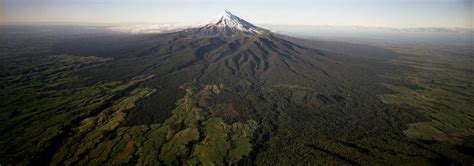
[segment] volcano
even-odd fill
[[[384,71],[388,67],[369,59],[338,52],[345,49],[318,49],[318,47],[325,48],[326,43],[314,43],[311,48],[299,45],[301,40],[283,35],[274,33],[269,30],[256,26],[228,11],[226,11],[207,24],[171,33],[148,35],[137,35],[133,36],[89,38],[68,40],[63,41],[55,47],[57,52],[73,54],[104,56],[114,58],[114,62],[106,63],[100,68],[95,68],[82,72],[83,77],[91,78],[90,82],[127,79],[139,75],[154,75],[154,78],[144,83],[145,86],[158,89],[165,95],[153,95],[149,98],[150,102],[144,101],[137,111],[133,111],[129,117],[131,124],[136,125],[163,122],[170,114],[169,109],[174,107],[174,101],[181,97],[179,92],[182,85],[223,85],[231,92],[257,92],[256,96],[262,96],[265,92],[273,93],[275,89],[287,89],[289,95],[299,94],[303,98],[300,104],[305,103],[312,107],[320,106],[320,104],[339,104],[358,97],[356,93],[376,93],[380,86],[375,75]],[[252,112],[253,108],[249,104],[246,108],[239,108],[241,112]],[[164,116],[149,116],[158,112]],[[351,104],[345,103],[336,107],[347,106]],[[367,92],[367,86],[374,91]],[[303,42],[304,46],[312,43]],[[160,104],[164,99],[166,104]],[[233,103],[242,101],[227,101]],[[272,102],[276,99],[267,100]]]
[[[134,34],[109,31],[107,27],[95,28],[61,26],[53,28],[43,27],[7,26],[0,58],[0,165],[253,165],[415,165],[471,165],[474,161],[473,154],[472,128],[474,124],[470,108],[473,97],[465,92],[472,84],[466,76],[470,74],[461,59],[448,59],[419,54],[410,55],[407,50],[400,48],[405,55],[399,55],[387,50],[359,44],[301,39],[279,34],[253,24],[226,10],[207,24],[186,29],[172,30],[157,34]],[[440,63],[445,60],[456,63]]]
[[[283,36],[252,24],[225,10],[224,14],[211,21],[205,25],[172,33],[157,36],[146,41],[151,47],[139,53],[140,56],[155,59],[153,67],[146,70],[150,72],[157,71],[179,72],[189,70],[194,74],[192,79],[205,84],[217,84],[221,83],[231,85],[237,82],[246,82],[253,85],[288,85],[315,86],[335,84],[334,79],[343,75],[336,70],[329,69],[336,66],[346,67],[336,60],[330,55],[337,55],[320,50],[304,47],[284,39]]]
[[[318,42],[314,43],[279,34],[257,26],[227,11],[204,25],[169,33],[158,34],[97,36],[65,39],[55,45],[55,52],[76,55],[92,55],[114,59],[96,67],[92,67],[79,71],[78,75],[85,79],[84,84],[122,80],[132,80],[138,76],[147,77],[138,87],[157,91],[140,101],[137,107],[127,113],[120,125],[125,128],[131,128],[139,126],[155,126],[142,131],[153,136],[155,143],[142,145],[150,156],[137,156],[142,164],[159,162],[168,165],[190,164],[217,165],[254,163],[268,165],[277,161],[295,163],[326,163],[321,159],[328,155],[341,161],[336,164],[356,164],[343,153],[334,149],[323,149],[334,146],[363,149],[353,143],[357,141],[366,141],[367,136],[379,137],[388,140],[398,140],[403,139],[402,129],[406,121],[416,119],[414,115],[383,104],[376,96],[385,90],[378,75],[392,68],[374,56],[366,56],[374,54],[392,55],[378,49],[356,45],[338,45]],[[372,153],[368,150],[363,150],[359,153],[364,160],[371,160],[379,153]],[[85,152],[76,156],[86,156],[84,162],[79,158],[71,163],[87,163],[93,157]],[[299,159],[308,154],[322,156]],[[113,131],[109,139],[115,139],[117,134]],[[390,150],[379,155],[392,155]]]

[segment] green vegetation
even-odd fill
[[[11,67],[7,66],[8,70],[2,71],[1,85],[3,86],[0,92],[1,120],[0,128],[2,133],[0,145],[3,147],[1,151],[3,155],[1,160],[27,163],[49,157],[40,155],[50,155],[49,152],[57,144],[57,140],[65,136],[73,126],[84,118],[95,114],[101,111],[101,109],[108,107],[109,103],[114,101],[130,91],[137,84],[152,77],[136,77],[127,81],[119,82],[98,83],[88,86],[83,86],[72,88],[64,88],[67,84],[79,79],[73,73],[79,70],[103,63],[111,60],[97,57],[80,57],[64,55],[33,58],[31,62],[23,60],[10,62]],[[134,106],[129,100],[125,105],[113,107],[109,109],[128,109]],[[145,89],[142,91],[153,92],[152,90]]]
[[[153,88],[137,88],[136,85],[153,77],[136,77],[126,81],[102,82],[85,86],[71,85],[71,82],[80,81],[75,72],[112,60],[95,57],[81,57],[65,55],[57,55],[38,58],[32,64],[21,61],[11,63],[15,68],[3,73],[2,82],[5,88],[1,91],[2,105],[2,134],[1,138],[2,154],[9,154],[2,157],[2,161],[30,163],[38,161],[54,165],[73,164],[125,164],[133,162],[144,164],[161,163],[168,165],[179,163],[211,163],[219,165],[226,163],[237,163],[243,156],[248,156],[252,149],[251,139],[257,127],[256,122],[251,120],[245,123],[239,123],[227,124],[220,118],[207,112],[208,108],[197,106],[200,99],[209,98],[211,94],[219,94],[224,86],[207,85],[199,89],[188,89],[185,97],[179,100],[171,116],[162,124],[140,125],[127,127],[122,125],[129,111],[134,109],[138,101],[156,92]],[[213,111],[222,112],[219,107],[213,107]],[[28,104],[14,104],[23,102]]]
[[[181,164],[197,165],[195,164],[214,165],[220,165],[236,163],[244,156],[248,156],[252,149],[251,141],[257,126],[255,121],[250,120],[245,123],[236,122],[231,125],[227,124],[219,117],[214,117],[208,113],[206,107],[200,107],[195,104],[199,103],[204,104],[201,99],[221,93],[223,86],[207,85],[200,90],[192,89],[187,89],[187,93],[185,97],[179,101],[180,103],[174,111],[173,109],[173,115],[163,124],[162,129],[167,129],[176,134],[172,137],[167,136],[168,140],[161,149],[160,157],[165,165],[182,163]]]
[[[6,165],[275,165],[382,165],[468,165],[474,163],[473,106],[472,86],[473,80],[471,56],[431,56],[427,54],[401,55],[382,49],[360,46],[344,47],[344,43],[325,44],[340,53],[305,48],[272,34],[238,37],[202,36],[176,32],[162,35],[58,34],[7,33],[7,44],[0,47],[0,163]]]
[[[186,163],[191,165],[202,164],[209,164],[222,165],[226,163],[236,163],[243,157],[248,155],[252,149],[251,141],[253,133],[257,127],[255,122],[250,120],[246,123],[235,123],[231,125],[226,124],[220,118],[208,117],[204,108],[200,108],[195,105],[197,95],[209,92],[205,89],[195,95],[189,88],[187,95],[179,101],[170,118],[160,125],[144,125],[128,127],[120,125],[126,115],[125,111],[132,108],[137,99],[144,97],[154,91],[145,89],[138,91],[133,91],[125,98],[116,102],[113,106],[93,117],[87,118],[81,121],[81,126],[74,129],[75,133],[55,155],[53,159],[52,165],[73,164],[127,164],[132,163],[143,165],[161,163],[165,165],[182,164]]]
[[[426,140],[434,140],[454,143],[459,144],[463,144],[465,137],[474,136],[474,97],[473,93],[474,77],[472,71],[472,62],[469,61],[471,57],[449,55],[454,57],[436,56],[431,56],[422,51],[415,51],[412,49],[403,49],[399,48],[395,50],[408,54],[396,60],[392,61],[392,63],[405,66],[405,68],[397,73],[385,74],[384,77],[388,78],[390,82],[385,85],[392,90],[392,94],[387,94],[379,96],[387,104],[406,105],[414,108],[429,118],[429,120],[410,124],[408,129],[404,131],[405,135],[414,138]]]

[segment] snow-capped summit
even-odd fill
[[[249,35],[256,34],[261,34],[268,31],[264,29],[256,26],[242,19],[237,16],[226,10],[223,14],[219,15],[217,18],[213,19],[207,24],[199,28],[200,29],[206,31],[207,34],[216,34],[218,33],[223,34],[229,36],[229,35],[240,34],[245,34]]]
[[[242,19],[237,16],[226,10],[221,16],[217,19],[212,20],[208,25],[215,26],[224,27],[228,27],[237,28],[238,30],[247,31],[251,31],[257,28],[257,27],[246,21]]]
[[[249,22],[245,20],[240,18],[229,11],[226,10],[210,21],[204,24],[173,24],[139,25],[125,26],[111,27],[107,29],[120,32],[139,33],[164,33],[177,32],[182,31],[189,34],[200,35],[219,35],[223,36],[246,35],[255,35],[266,34],[270,32],[270,31],[260,27],[258,27]]]

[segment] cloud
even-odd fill
[[[108,28],[108,30],[117,31],[115,32],[135,33],[162,33],[173,32],[193,27],[193,25],[181,24],[155,24],[151,25],[136,25],[120,26],[112,27]]]

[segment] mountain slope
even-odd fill
[[[277,108],[286,111],[291,111],[297,108],[287,108],[295,106],[310,110],[320,107],[329,109],[328,105],[334,105],[334,109],[345,110],[353,106],[365,105],[362,101],[378,101],[375,96],[384,91],[376,75],[390,69],[390,66],[361,58],[348,56],[341,54],[303,47],[287,40],[267,30],[254,26],[230,13],[226,12],[223,16],[207,25],[167,34],[149,35],[140,36],[110,55],[116,58],[113,63],[104,64],[101,68],[93,68],[80,74],[94,81],[126,79],[135,75],[156,75],[153,79],[147,82],[142,86],[158,89],[163,95],[156,94],[145,100],[138,110],[132,112],[127,123],[131,125],[158,123],[165,121],[170,114],[169,109],[174,106],[174,101],[182,97],[179,92],[182,85],[197,84],[201,86],[223,84],[229,92],[235,91],[240,92],[232,96],[246,95],[250,91],[255,91],[253,96],[259,98],[277,91],[298,98],[290,99],[279,98],[265,100],[270,105],[283,100],[291,100],[284,108]],[[269,110],[258,110],[249,106],[236,109],[251,116],[243,119],[255,118],[255,112],[264,112]],[[57,45],[58,51],[77,55],[77,50]],[[235,103],[241,103],[244,99],[229,97],[226,102]],[[73,43],[88,43],[84,41],[73,40],[62,43],[68,45],[78,45]],[[341,121],[354,115],[346,115],[340,114]],[[264,33],[250,33],[252,29],[256,29]],[[380,106],[367,104],[367,108]],[[348,128],[358,128],[356,124]],[[277,106],[268,109],[274,110]],[[374,130],[383,130],[375,127]],[[100,44],[93,47],[100,47]]]
[[[219,165],[229,161],[233,163],[270,165],[276,162],[289,165],[302,164],[356,164],[369,165],[377,162],[401,165],[408,161],[430,164],[439,163],[454,163],[453,158],[467,158],[459,154],[439,153],[446,144],[438,144],[439,149],[429,149],[430,143],[409,140],[402,133],[408,124],[425,120],[424,116],[404,106],[384,105],[376,95],[389,92],[382,84],[380,74],[397,68],[380,59],[346,55],[352,51],[344,48],[339,49],[315,44],[310,48],[299,45],[287,38],[251,24],[227,11],[210,23],[202,26],[166,34],[121,36],[114,38],[96,37],[65,40],[55,46],[57,52],[78,55],[91,55],[113,57],[113,61],[78,72],[79,76],[87,78],[84,84],[116,80],[127,80],[138,75],[155,75],[138,86],[142,88],[157,89],[155,93],[144,99],[122,119],[119,126],[126,128],[146,127],[151,130],[139,130],[150,139],[146,145],[138,143],[127,150],[127,154],[132,153],[139,157],[139,162],[177,164],[213,163]],[[122,137],[114,137],[120,131],[111,131],[105,141],[115,142]],[[73,160],[89,162],[87,157]],[[322,51],[323,46],[336,51]],[[362,49],[362,53],[374,51]],[[77,156],[93,156],[85,153]],[[240,151],[234,147],[244,147]],[[401,155],[406,160],[399,160]],[[142,156],[144,150],[148,155]]]
[[[158,35],[137,45],[147,48],[137,53],[141,58],[157,59],[146,63],[155,63],[145,70],[151,73],[164,71],[171,72],[184,71],[192,68],[193,72],[200,71],[194,74],[193,79],[205,83],[219,83],[232,84],[238,81],[246,81],[255,85],[297,84],[303,86],[316,86],[323,83],[328,84],[336,84],[338,78],[344,74],[339,71],[347,67],[340,62],[337,54],[329,53],[320,50],[305,48],[288,41],[269,31],[251,24],[228,12],[215,21],[203,26],[163,35]],[[131,61],[130,57],[125,61]],[[133,51],[139,50],[134,47]],[[150,45],[148,49],[145,45]]]

